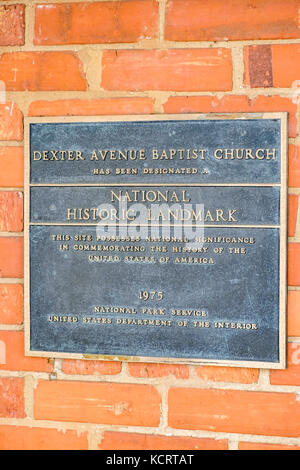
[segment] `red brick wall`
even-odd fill
[[[299,0],[140,0],[68,2],[58,0],[40,3],[36,0],[20,3],[0,0],[0,172],[0,449],[300,449],[300,214],[299,209],[300,181],[300,146],[299,127],[300,57]],[[245,112],[289,111],[289,164],[288,369],[283,371],[203,366],[191,366],[66,360],[23,357],[23,116],[43,116],[215,112]]]

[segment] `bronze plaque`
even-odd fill
[[[215,115],[165,115],[58,118],[30,118],[26,119],[25,246],[26,354],[35,356],[222,365],[277,368],[285,368],[286,241],[287,167],[287,113]]]

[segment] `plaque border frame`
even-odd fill
[[[287,316],[286,311],[287,305],[287,222],[288,180],[288,112],[276,112],[256,113],[241,112],[235,113],[146,114],[132,115],[66,116],[24,117],[24,339],[25,356],[69,359],[138,362],[176,364],[242,367],[276,369],[285,369],[287,352]],[[30,124],[50,123],[118,122],[187,120],[227,120],[280,119],[281,143],[281,183],[248,183],[224,183],[218,184],[208,183],[192,184],[195,186],[280,186],[280,240],[279,281],[279,362],[226,360],[218,359],[182,358],[129,356],[125,355],[111,355],[71,353],[52,351],[38,351],[30,349],[30,254],[29,241],[30,201]],[[124,184],[109,182],[111,183],[58,184],[54,183],[32,184],[32,186],[113,186],[146,186],[147,184],[130,183]],[[161,184],[148,183],[157,186],[179,186],[184,184],[173,183]]]

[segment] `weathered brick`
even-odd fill
[[[130,0],[123,2],[103,2],[83,3],[41,4],[36,6],[35,17],[35,34],[34,43],[39,45],[56,44],[76,44],[136,42],[145,39],[150,39],[157,36],[158,26],[158,3],[154,0]]]
[[[105,361],[78,360],[67,359],[63,361],[62,369],[65,374],[71,374],[94,375],[114,375],[120,373],[122,366],[121,362]]]
[[[166,10],[165,39],[176,41],[216,41],[258,39],[278,39],[299,38],[298,12],[299,4],[298,0],[257,0],[226,0],[211,0],[207,1],[191,0],[168,0]]]
[[[203,430],[218,432],[223,432],[294,437],[299,436],[300,428],[300,403],[295,394],[289,393],[241,391],[237,390],[223,390],[176,388],[171,388],[169,392],[169,426],[180,429]]]
[[[271,45],[255,45],[253,46],[249,46],[244,48],[244,52],[245,72],[244,76],[245,80],[245,84],[249,85],[252,87],[272,87],[273,85],[272,53],[272,49]]]
[[[189,377],[189,371],[188,367],[184,365],[168,364],[163,364],[141,363],[129,363],[128,365],[130,374],[135,377],[148,378],[161,377],[165,376],[172,375],[179,379],[185,379]]]
[[[99,446],[99,450],[116,450],[114,449],[123,450],[225,450],[228,448],[227,441],[222,439],[219,440],[210,438],[177,437],[172,437],[160,435],[139,434],[114,432],[105,432],[102,440]]]
[[[300,303],[300,291],[288,291],[288,335],[291,336],[300,336],[300,311],[299,307]]]
[[[281,370],[274,370],[270,371],[270,383],[276,385],[293,385],[300,386],[300,344],[294,343],[288,343],[288,365],[287,369]]]
[[[14,277],[18,278],[23,277],[24,266],[23,257],[23,245],[24,245],[22,237],[0,237],[0,277],[7,277],[9,278]]]
[[[221,48],[207,49],[144,50],[107,50],[103,52],[102,61],[102,78],[101,87],[107,90],[122,90],[133,91],[156,90],[191,91],[223,91],[232,89],[232,62],[230,50]]]
[[[7,232],[21,232],[23,229],[23,192],[7,191],[0,191],[0,231]]]
[[[253,88],[258,87],[280,87],[287,88],[292,87],[296,88],[299,86],[300,66],[300,44],[273,44],[271,45],[255,45],[245,47],[245,83]]]
[[[300,146],[297,146],[293,144],[289,145],[289,162],[288,183],[289,187],[300,187]]]
[[[203,366],[195,368],[199,378],[205,381],[210,381],[240,383],[247,383],[245,384],[256,383],[258,380],[259,374],[259,370],[257,369],[233,367]]]
[[[23,45],[24,43],[25,26],[24,17],[24,5],[17,4],[15,5],[4,5],[0,6],[0,45],[4,46],[8,46]]]
[[[211,113],[228,112],[226,113],[252,112],[289,112],[289,137],[296,137],[298,132],[297,128],[298,124],[297,117],[297,104],[290,98],[273,95],[274,96],[266,96],[260,95],[252,99],[245,95],[225,95],[222,99],[212,96],[173,96],[168,99],[164,105],[164,112],[169,113],[195,113],[199,112],[204,113],[213,112]]]
[[[0,418],[25,418],[24,388],[24,380],[20,378],[4,378],[0,377]]]
[[[24,333],[17,331],[0,331],[0,341],[2,351],[4,350],[4,354],[1,355],[0,366],[0,370],[26,371],[45,372],[52,372],[53,367],[46,358],[24,356]]]
[[[300,243],[289,243],[288,246],[288,285],[291,286],[300,286]]]
[[[288,236],[292,237],[295,236],[296,222],[297,222],[298,204],[299,197],[298,195],[290,194],[288,197]]]
[[[34,415],[36,419],[45,419],[61,421],[84,422],[109,424],[143,426],[158,426],[160,415],[160,397],[156,389],[153,386],[128,384],[79,382],[70,381],[39,381],[35,391],[35,398]]]
[[[0,57],[0,80],[4,80],[7,91],[51,91],[56,90],[60,91],[73,90],[86,90],[86,82],[83,70],[83,65],[74,52],[54,52],[23,52],[3,53]]]
[[[19,284],[0,284],[0,324],[21,324],[23,321],[23,286]]]
[[[24,184],[24,152],[23,147],[8,146],[10,147],[0,147],[0,187],[22,187]]]
[[[240,450],[300,450],[299,446],[288,445],[278,444],[268,444],[264,443],[248,442],[240,442],[238,448]]]
[[[1,450],[88,450],[87,432],[79,433],[73,430],[69,430],[65,431],[47,428],[2,425],[0,428],[0,446]]]
[[[14,140],[19,141],[23,140],[23,117],[22,113],[16,103],[12,102],[7,102],[3,103],[0,103],[0,140],[7,140],[9,141]]]
[[[91,100],[81,100],[77,99],[69,100],[41,101],[32,102],[29,107],[29,116],[64,116],[75,115],[93,115],[138,114],[149,114],[153,113],[154,101],[150,98],[139,97],[131,98],[106,98]]]

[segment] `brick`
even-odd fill
[[[216,41],[258,39],[278,39],[299,38],[298,13],[299,4],[298,0],[259,0],[232,0],[224,2],[223,0],[210,0],[209,2],[196,0],[168,0],[166,10],[165,39],[173,41]]]
[[[300,308],[299,310],[300,302],[300,291],[288,291],[288,335],[291,336],[300,336]]]
[[[53,366],[48,362],[47,358],[44,358],[24,356],[24,333],[20,331],[0,331],[0,344],[4,350],[4,354],[1,355],[0,366],[0,370],[24,371],[45,372],[52,372]]]
[[[37,5],[35,12],[35,29],[34,44],[38,45],[71,44],[112,43],[136,42],[146,39],[156,38],[158,30],[158,3],[154,0],[129,0],[122,2],[107,2],[52,4],[54,3]]]
[[[300,243],[289,243],[288,246],[288,285],[291,286],[300,286]]]
[[[289,187],[300,187],[300,146],[297,146],[292,144],[290,145],[289,146],[289,164],[288,179],[288,183]]]
[[[278,87],[287,88],[292,87],[296,88],[299,84],[300,68],[300,44],[295,44],[273,45],[255,45],[245,47],[245,53],[244,57],[245,63],[245,83],[253,88],[258,87]]]
[[[14,140],[19,141],[23,140],[23,116],[19,108],[16,103],[12,102],[8,102],[4,103],[0,103],[0,140],[7,140],[9,141]]]
[[[160,435],[139,434],[115,432],[104,432],[103,438],[99,446],[99,450],[116,450],[114,449],[123,450],[226,450],[228,447],[226,440],[220,440],[209,438],[176,437],[171,437]]]
[[[14,277],[19,278],[23,277],[24,268],[23,255],[23,237],[0,237],[0,277],[5,277],[9,278]]]
[[[291,98],[276,96],[266,96],[260,95],[252,99],[244,95],[227,95],[220,99],[212,96],[171,96],[164,105],[164,112],[169,113],[195,113],[199,112],[203,113],[216,112],[236,113],[241,112],[272,112],[289,111],[289,137],[297,137],[297,105]]]
[[[104,50],[102,58],[102,78],[101,87],[107,90],[121,90],[134,91],[157,90],[188,91],[223,91],[232,89],[232,62],[230,50],[222,48],[208,49],[201,49],[146,50]]]
[[[62,365],[62,369],[65,374],[71,374],[94,375],[114,375],[120,373],[122,366],[121,362],[106,361],[74,360],[64,360]]]
[[[238,448],[240,450],[300,450],[300,447],[291,445],[275,444],[258,443],[254,442],[240,442]]]
[[[163,364],[141,363],[129,363],[128,365],[130,374],[135,377],[146,378],[152,378],[173,375],[178,379],[185,379],[189,378],[189,371],[188,367],[184,365]]]
[[[296,395],[291,393],[261,392],[229,390],[193,389],[185,388],[171,388],[169,392],[169,426],[180,429],[203,430],[218,432],[225,432],[246,434],[269,435],[292,437],[299,437],[300,427],[300,403]]]
[[[87,450],[88,446],[87,433],[85,432],[80,434],[76,431],[72,430],[65,431],[47,428],[2,425],[0,428],[0,446],[1,450]]]
[[[69,100],[41,101],[32,102],[29,107],[29,116],[47,116],[92,115],[96,115],[149,114],[153,113],[154,101],[150,98],[137,97],[139,98],[107,98],[91,100],[81,100],[77,99]]]
[[[0,45],[4,46],[8,46],[23,45],[24,43],[25,26],[24,15],[24,5],[5,5],[0,7]]]
[[[299,86],[300,68],[300,44],[288,44],[282,45],[278,44],[274,45],[273,43],[272,47],[273,67],[273,87],[286,87]]]
[[[23,379],[19,378],[4,378],[0,377],[0,418],[25,418],[24,388],[24,383]]]
[[[58,421],[66,421],[124,425],[147,426],[158,426],[160,417],[160,397],[157,391],[154,387],[146,385],[142,385],[107,383],[103,383],[56,381],[39,381],[35,391],[35,398],[34,413],[35,419],[48,419]]]
[[[54,52],[23,52],[3,53],[0,58],[0,80],[4,80],[7,91],[49,91],[86,90],[86,82],[83,70],[83,65],[74,52]]]
[[[23,192],[7,191],[0,191],[0,231],[7,232],[21,232],[23,229]]]
[[[0,147],[0,187],[22,187],[24,184],[24,152],[23,147],[16,147],[14,146],[6,147],[2,146],[4,147]]]
[[[297,220],[298,206],[299,195],[290,194],[288,197],[288,236],[292,237],[295,236],[296,224]]]
[[[300,344],[294,343],[288,343],[288,365],[287,369],[281,370],[274,370],[270,371],[270,383],[274,385],[293,385],[300,386]]]
[[[272,53],[272,49],[271,45],[263,45],[255,46],[249,46],[244,48],[245,76],[244,75],[246,85],[250,85],[252,87],[272,87],[273,85]]]
[[[257,369],[233,367],[226,367],[202,366],[196,368],[196,372],[199,378],[205,381],[223,382],[242,383],[248,384],[253,383],[257,383],[259,375],[259,370]]]
[[[23,320],[23,286],[19,284],[0,284],[0,324],[22,324]]]

